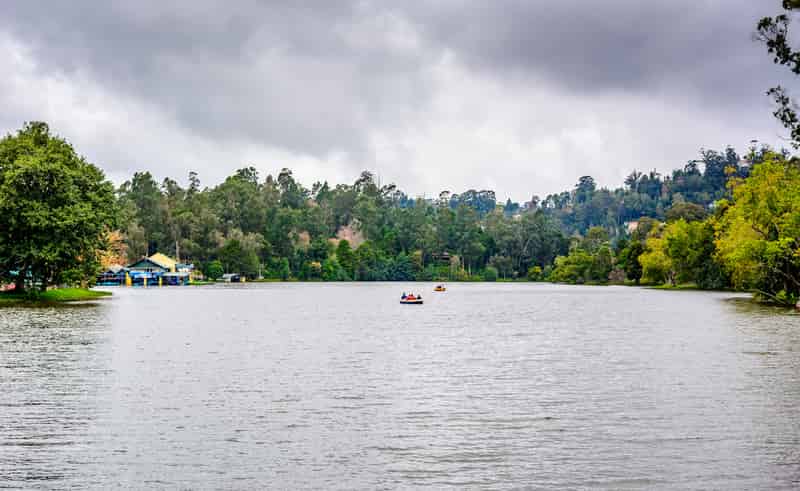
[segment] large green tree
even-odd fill
[[[763,299],[784,304],[795,304],[800,298],[800,165],[796,159],[788,160],[774,154],[770,159],[758,165],[750,177],[735,187],[733,204],[728,207],[717,224],[717,254],[739,288],[753,289]]]
[[[67,141],[51,133],[47,123],[31,121],[15,134],[0,139],[0,280],[14,280],[19,288],[24,288],[26,283],[42,289],[70,278],[93,276],[98,265],[98,253],[105,247],[107,233],[115,226],[117,209],[113,185],[106,180],[102,171],[79,156]]]

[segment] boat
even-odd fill
[[[443,285],[437,285],[434,289],[435,292],[444,292],[446,291],[446,287]]]
[[[402,304],[410,304],[414,305],[423,304],[423,302],[422,298],[412,294],[410,295],[403,295],[400,300],[401,305]]]

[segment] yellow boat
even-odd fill
[[[437,285],[434,289],[435,292],[445,292],[446,290],[446,288],[442,285]]]

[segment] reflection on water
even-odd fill
[[[735,307],[738,312],[749,314],[759,314],[766,317],[783,316],[800,316],[800,312],[795,308],[766,304],[755,301],[748,297],[737,296],[725,300]]]
[[[108,372],[108,363],[98,346],[105,343],[108,321],[96,306],[75,304],[61,306],[35,307],[29,306],[0,308],[0,480],[5,484],[19,484],[26,487],[52,481],[54,486],[61,487],[64,480],[82,482],[80,461],[72,458],[77,449],[87,445],[86,436],[90,423],[97,415],[95,400],[102,387],[103,376]]]
[[[117,290],[113,299],[82,308],[0,309],[0,482],[13,487],[92,488],[341,488],[475,487],[738,489],[795,488],[800,482],[800,315],[762,307],[726,294],[520,284],[452,284],[445,294],[433,294],[431,285],[366,284],[255,284],[184,288]],[[401,290],[422,290],[427,304],[411,308],[398,303]]]

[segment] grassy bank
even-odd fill
[[[679,291],[709,291],[730,292],[737,291],[730,288],[712,289],[706,288],[702,288],[698,287],[695,283],[683,283],[685,284],[669,285],[671,284],[655,285],[641,285],[647,288],[660,290]]]
[[[110,296],[111,292],[100,291],[78,288],[62,288],[48,290],[44,292],[35,292],[37,291],[19,293],[17,292],[4,292],[0,293],[0,305],[4,304],[25,302],[48,303],[54,303],[84,301]]]

